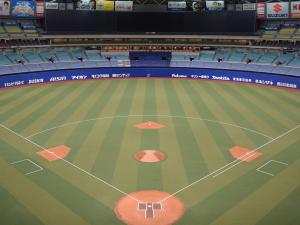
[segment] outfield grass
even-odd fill
[[[176,194],[186,206],[185,215],[176,223],[182,225],[293,225],[300,224],[299,206],[300,202],[300,126],[300,93],[290,91],[229,83],[188,80],[156,80],[136,79],[134,80],[110,80],[77,82],[19,88],[1,91],[0,100],[0,150],[0,225],[33,225],[37,224],[54,225],[94,225],[123,224],[114,214],[115,203],[126,193],[144,190],[157,190]],[[234,160],[228,150],[234,146],[240,146],[261,151],[263,156],[249,163],[231,164],[220,171],[215,171]],[[70,154],[63,160],[48,162],[35,153],[43,147],[48,148],[66,144],[71,150]],[[139,150],[154,149],[162,151],[166,154],[166,160],[155,164],[140,163],[133,156]],[[162,130],[140,130],[133,126],[146,121],[152,121],[167,125]],[[15,164],[10,163],[28,158],[44,169],[26,176],[25,173],[36,170],[37,166],[26,160]],[[275,176],[269,175],[255,170],[271,160],[283,162],[289,165],[270,163],[261,169]],[[115,189],[101,181],[99,178],[115,187]]]

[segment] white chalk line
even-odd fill
[[[80,121],[76,121],[60,125],[60,126],[53,127],[31,135],[27,137],[32,137],[39,134],[55,129],[70,125],[91,121],[97,120],[117,118],[137,117],[148,116],[168,117],[173,118],[185,118],[201,120],[229,125],[234,127],[238,127],[242,129],[251,131],[254,133],[260,134],[270,139],[272,139],[254,150],[248,153],[254,152],[278,139],[286,135],[299,127],[299,125],[289,130],[275,138],[273,138],[260,132],[247,128],[242,127],[237,125],[224,122],[216,121],[208,119],[192,117],[173,116],[169,115],[128,115],[126,116],[112,116],[96,118],[89,119]],[[216,170],[186,186],[182,188],[158,202],[160,203],[172,197],[194,185],[216,173],[221,170],[225,168],[225,171],[221,171],[218,175],[219,175],[234,167],[242,162],[241,159],[246,159],[253,156],[253,154],[247,154],[231,162]],[[99,178],[88,172],[68,161],[64,159],[61,159],[65,162],[80,170],[85,173],[102,182],[116,190],[129,197],[137,202],[142,202],[127,193]],[[43,149],[47,151],[48,150],[43,147],[23,136],[15,132],[1,124],[0,125],[4,128],[9,130],[18,136]],[[229,168],[226,168],[233,163],[234,165]],[[247,158],[243,157],[247,156]]]
[[[176,118],[187,119],[191,119],[195,120],[206,121],[208,122],[222,124],[238,128],[254,133],[258,134],[265,137],[269,139],[273,139],[273,138],[261,132],[248,128],[238,125],[226,122],[208,119],[207,118],[195,117],[178,116],[174,115],[121,115],[119,116],[110,116],[93,118],[77,121],[66,123],[56,126],[37,132],[26,137],[26,138],[30,138],[43,133],[56,129],[61,128],[68,126],[82,123],[87,122],[89,122],[97,120],[111,119],[118,118],[138,117],[150,117],[154,116],[159,117]]]
[[[287,135],[300,127],[300,124],[295,127],[287,131],[273,139],[258,147],[250,152],[249,153],[251,154],[246,154],[243,156],[233,161],[214,171],[203,177],[184,187],[173,193],[158,202],[162,202],[165,201],[170,198],[191,187],[203,180],[206,179],[211,176],[214,175],[213,178],[214,178],[233,168],[243,162],[242,160],[244,160],[253,156],[251,153],[255,152],[269,144]],[[218,171],[223,170],[220,172]]]
[[[275,176],[274,174],[267,172],[261,169],[270,163],[273,162],[287,166],[288,166],[288,164],[280,161],[274,160],[269,160],[269,161],[263,164],[263,165],[256,169],[256,171],[266,174],[271,176]]]
[[[141,202],[139,200],[122,190],[109,183],[102,179],[98,177],[83,169],[67,160],[64,159],[52,152],[48,150],[44,147],[34,142],[20,134],[14,131],[2,124],[0,124],[1,127],[5,129],[19,137],[25,140],[35,146],[46,151],[51,154],[52,154],[64,162],[77,169],[95,179],[116,190],[117,191],[127,196],[133,200],[137,202]]]
[[[20,163],[26,161],[28,161],[37,167],[38,167],[38,169],[27,173],[24,175],[29,175],[33,174],[37,172],[39,172],[43,170],[43,168],[31,160],[29,159],[24,159],[22,160],[16,161],[11,163],[11,165],[19,164]]]

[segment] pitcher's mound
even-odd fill
[[[153,190],[148,190],[132,193],[130,195],[131,197],[127,196],[123,197],[117,203],[114,211],[117,217],[127,225],[169,225],[173,224],[180,219],[184,212],[185,208],[183,203],[177,197],[171,196],[167,193]],[[159,201],[169,196],[169,198],[159,203]],[[135,201],[133,198],[138,199],[140,202]]]
[[[164,153],[156,150],[143,150],[145,151],[140,151],[135,154],[136,161],[137,160],[141,162],[152,163],[159,162],[165,159],[165,157]]]

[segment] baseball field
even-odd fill
[[[119,224],[140,225],[294,225],[300,224],[300,92],[231,83],[188,80],[148,79],[126,79],[73,82],[0,90],[0,225],[115,225]]]

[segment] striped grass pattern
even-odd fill
[[[295,129],[281,137],[286,132],[300,125],[300,93],[275,89],[229,83],[216,83],[207,81],[151,79],[131,80],[111,80],[79,82],[28,87],[1,91],[0,100],[0,154],[0,224],[45,225],[89,224],[93,225],[122,224],[115,216],[113,210],[117,201],[126,193],[144,190],[158,190],[175,194],[184,202],[186,209],[184,216],[176,223],[183,225],[265,225],[300,224],[299,208],[300,200],[300,129]],[[250,163],[242,163],[216,177],[206,176],[234,160],[228,151],[232,146],[239,146],[254,149],[269,142],[259,150],[264,155]],[[37,151],[41,150],[38,146],[49,148],[61,145],[65,145],[71,148],[70,154],[63,160],[49,162],[37,155]],[[159,163],[142,163],[135,160],[134,153],[143,150],[160,150],[166,155],[166,159]],[[159,122],[167,127],[157,130],[141,130],[133,126],[146,121]],[[281,167],[274,166],[266,167],[273,176],[261,173],[255,169],[272,159],[289,164]],[[33,164],[10,164],[28,158],[44,169],[27,177],[26,172],[36,169]],[[124,192],[123,194],[95,177],[99,178]],[[200,181],[187,188],[183,189],[195,181]]]

